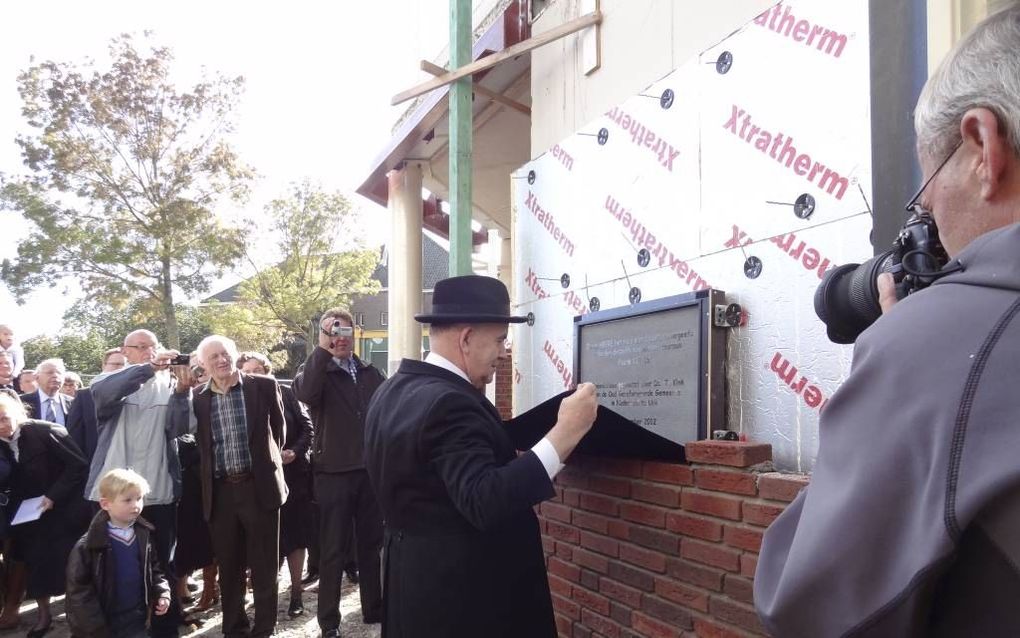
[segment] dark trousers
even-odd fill
[[[318,621],[322,631],[338,628],[340,623],[339,605],[342,571],[352,533],[356,536],[356,550],[360,579],[360,595],[363,617],[369,621],[378,622],[382,615],[382,597],[380,577],[380,553],[383,532],[382,517],[366,472],[362,469],[350,472],[332,473],[319,472],[315,474],[315,492],[319,503],[320,525],[320,561],[319,570]]]
[[[176,592],[176,578],[173,562],[173,558],[176,546],[177,528],[177,503],[144,506],[142,516],[155,527],[152,539],[157,557],[171,588],[171,592]],[[161,616],[152,615],[151,632],[154,638],[178,637],[181,611],[176,595],[171,595],[171,606],[167,613]]]
[[[209,523],[214,553],[219,564],[219,578],[223,615],[222,631],[226,637],[249,635],[249,621],[244,608],[246,568],[250,568],[253,588],[255,615],[250,634],[253,638],[264,638],[273,634],[276,623],[278,597],[277,592],[279,549],[279,508],[268,510],[259,506],[253,481],[249,478],[241,482],[233,483],[221,480],[214,480],[212,514]]]

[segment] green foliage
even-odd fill
[[[155,333],[163,345],[168,344],[168,332],[161,308],[157,305],[141,300],[116,308],[95,301],[83,300],[73,305],[63,316],[69,333],[77,335],[94,335],[104,345],[103,350],[121,345],[125,336],[135,329],[147,329]],[[214,332],[204,309],[186,305],[178,304],[175,308],[179,332],[181,353],[194,351],[201,339]]]
[[[289,197],[273,200],[265,209],[272,222],[282,259],[274,266],[257,270],[256,274],[241,284],[236,303],[211,311],[213,325],[254,349],[268,352],[298,341],[306,341],[306,353],[315,347],[315,333],[309,342],[310,326],[327,309],[337,306],[349,307],[354,296],[377,293],[380,284],[371,277],[377,264],[376,252],[362,248],[356,234],[357,216],[347,199],[340,193],[327,193],[306,182],[294,186]],[[295,367],[297,362],[291,360],[289,368]]]
[[[31,176],[7,181],[0,190],[0,206],[20,212],[33,226],[29,236],[19,244],[17,260],[3,263],[0,276],[19,300],[41,285],[55,285],[62,276],[75,277],[88,299],[109,307],[121,307],[130,299],[140,299],[160,309],[166,329],[166,343],[175,348],[179,342],[175,297],[178,292],[188,296],[208,292],[210,281],[241,259],[248,228],[223,222],[214,211],[224,199],[244,200],[253,174],[226,141],[244,84],[243,78],[216,77],[179,92],[169,79],[172,55],[168,48],[152,46],[141,53],[129,35],[111,40],[111,68],[98,70],[92,61],[76,64],[49,61],[33,65],[17,76],[24,116],[33,133],[16,138]]]
[[[100,372],[103,355],[109,347],[101,335],[93,332],[85,335],[73,334],[64,334],[56,336],[39,336],[26,340],[22,345],[25,351],[26,367],[33,368],[44,359],[57,357],[63,359],[67,370],[86,375],[94,375]]]

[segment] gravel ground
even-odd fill
[[[284,568],[280,575],[278,622],[275,635],[288,638],[321,636],[316,619],[317,583],[310,584],[303,595],[305,613],[292,621],[286,613],[289,602],[289,572]],[[340,633],[343,638],[381,638],[381,625],[365,625],[361,623],[360,601],[357,586],[349,584],[345,577],[342,588],[341,607],[342,620]],[[215,638],[222,635],[220,630],[222,615],[218,605],[203,613],[191,614],[202,621],[202,627],[182,627],[181,636],[186,636]],[[65,638],[71,635],[64,612],[63,597],[53,599],[51,606],[54,614],[54,623],[46,638]],[[0,632],[0,636],[24,635],[31,627],[35,620],[35,601],[25,601],[20,610],[21,625],[16,629]],[[249,619],[253,618],[252,600],[250,594],[246,603]],[[200,589],[195,595],[197,601],[201,593]],[[200,585],[202,579],[197,578]]]

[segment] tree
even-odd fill
[[[69,334],[94,336],[103,346],[103,351],[121,345],[125,336],[135,329],[146,329],[154,332],[162,344],[167,344],[169,338],[166,324],[163,320],[161,308],[145,300],[138,300],[117,308],[89,300],[81,300],[72,306],[63,316]],[[180,304],[175,307],[179,336],[179,351],[186,353],[194,351],[200,341],[214,331],[208,320],[208,313],[202,308]]]
[[[228,79],[218,75],[179,92],[169,78],[173,57],[169,48],[153,46],[139,53],[131,36],[123,35],[110,41],[111,68],[98,71],[91,60],[79,65],[49,61],[31,66],[17,76],[24,116],[34,132],[16,138],[31,175],[6,182],[0,190],[0,206],[21,212],[34,228],[19,245],[17,260],[3,262],[0,276],[19,300],[41,285],[54,285],[64,276],[77,278],[86,297],[112,307],[122,307],[128,299],[141,299],[159,308],[166,327],[166,345],[179,347],[180,337],[175,302],[179,293],[190,297],[208,291],[211,279],[241,259],[248,228],[223,221],[213,211],[222,200],[244,200],[254,172],[242,163],[225,138],[233,131],[232,118],[245,82],[241,77]]]
[[[27,340],[22,344],[25,352],[25,357],[28,367],[36,367],[42,360],[56,357],[63,360],[67,369],[86,375],[94,375],[100,372],[103,355],[109,347],[100,335],[93,333],[83,335],[70,333],[56,336],[38,336]]]
[[[246,331],[261,334],[260,339],[286,343],[296,340],[305,340],[307,355],[317,343],[317,320],[323,311],[334,306],[348,306],[355,295],[373,294],[379,290],[378,282],[371,277],[377,263],[375,251],[363,249],[353,229],[357,227],[357,215],[346,198],[338,192],[328,193],[306,182],[293,186],[289,197],[274,200],[266,206],[266,213],[273,222],[273,230],[282,259],[272,267],[258,268],[252,255],[248,257],[257,273],[241,284],[236,304],[221,309],[211,320],[214,325],[225,326],[226,335]]]

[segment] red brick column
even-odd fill
[[[765,635],[752,606],[752,580],[764,529],[807,482],[806,477],[771,473],[771,446],[763,444],[705,441],[686,446],[689,465],[573,456],[556,479],[557,496],[538,508],[559,636],[615,638],[737,637]]]
[[[512,400],[513,382],[513,373],[512,356],[499,362],[497,366],[495,378],[495,406],[504,420],[510,420],[513,416]]]

